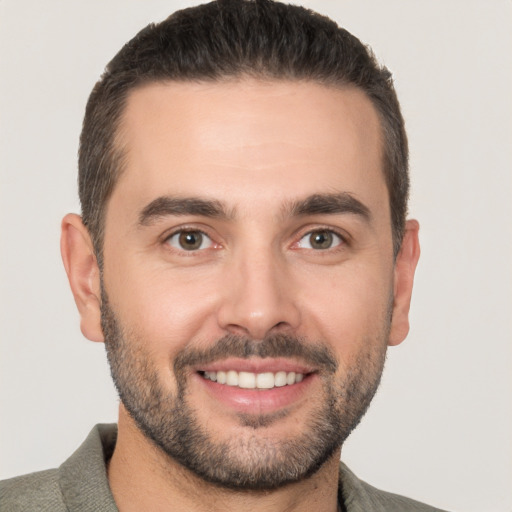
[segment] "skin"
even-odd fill
[[[336,355],[340,382],[362,353],[402,342],[408,331],[408,316],[414,272],[419,257],[418,222],[408,220],[401,251],[394,260],[388,194],[382,170],[382,149],[379,119],[370,101],[359,90],[330,88],[315,83],[267,82],[245,79],[218,83],[172,83],[147,85],[130,94],[119,138],[126,151],[126,166],[107,205],[104,246],[104,287],[121,326],[140,344],[166,391],[177,391],[171,364],[176,354],[186,346],[206,348],[228,333],[260,340],[271,334],[289,334],[309,340],[321,340]],[[121,404],[119,414],[119,437],[109,469],[109,482],[120,510],[169,510],[214,510],[336,510],[339,450],[310,478],[269,492],[236,492],[211,486],[174,462],[145,438]],[[241,424],[235,405],[210,395],[197,375],[190,375],[188,402],[215,440],[243,439],[255,434],[278,444],[300,435],[323,392],[320,379],[312,379],[277,422],[257,431]],[[104,341],[100,323],[100,275],[89,235],[78,216],[71,214],[63,219],[61,244],[64,263],[80,314],[82,333],[92,341]],[[168,196],[213,199],[222,203],[228,216],[216,218],[203,215],[161,215],[141,224],[141,213],[155,199]],[[296,215],[288,206],[313,195],[347,193],[367,208],[368,216],[352,212]],[[171,235],[182,228],[202,230],[210,239],[201,250],[184,251]],[[329,249],[311,249],[309,232],[328,229],[340,235]],[[266,414],[266,406],[254,398],[254,409]]]

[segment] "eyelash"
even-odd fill
[[[172,238],[178,235],[195,234],[199,234],[203,237],[207,238],[212,246],[219,246],[208,233],[204,230],[198,228],[190,227],[180,227],[167,234],[163,238],[163,243],[169,247],[173,250],[178,251],[185,254],[191,255],[195,253],[201,252],[214,247],[201,248],[188,250],[184,248],[173,247],[170,242]]]
[[[219,248],[220,244],[216,243],[212,237],[203,229],[192,227],[180,227],[167,234],[163,238],[163,242],[170,250],[178,251],[183,254],[191,256],[209,249],[214,249]],[[345,248],[350,245],[348,237],[337,230],[326,226],[319,226],[302,233],[296,242],[293,243],[291,247],[294,249],[302,249],[299,245],[305,238],[316,233],[329,233],[340,239],[334,246],[323,249],[315,249],[311,247],[303,248],[318,253],[330,253]],[[203,248],[192,248],[188,250],[182,247],[174,247],[170,242],[172,238],[178,235],[186,235],[187,233],[192,234],[199,234],[203,237],[206,237],[210,242],[210,246]],[[204,240],[202,240],[201,245],[203,244]]]
[[[347,235],[331,227],[323,226],[319,226],[309,230],[300,235],[300,239],[292,245],[298,245],[303,239],[316,233],[330,233],[339,238],[340,242],[332,247],[324,249],[308,249],[318,253],[327,252],[331,253],[334,251],[343,249],[350,245]]]

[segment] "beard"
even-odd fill
[[[174,359],[173,370],[177,385],[175,393],[168,391],[162,383],[156,368],[152,366],[147,347],[150,342],[124,330],[109,304],[106,292],[102,290],[101,317],[107,355],[114,383],[124,406],[141,431],[158,449],[205,481],[221,487],[236,490],[270,490],[305,479],[312,475],[341,448],[342,444],[364,415],[379,385],[385,359],[390,320],[377,340],[367,340],[352,366],[344,369],[343,377],[336,377],[338,362],[327,345],[284,335],[273,335],[257,341],[245,337],[230,335],[221,338],[208,349],[202,350],[188,346],[181,350]],[[210,363],[229,357],[249,358],[286,357],[297,358],[317,369],[322,382],[322,397],[308,412],[309,417],[301,434],[289,439],[277,439],[265,434],[265,429],[287,415],[286,410],[265,414],[238,414],[240,425],[245,428],[244,435],[232,436],[227,440],[217,440],[209,433],[207,425],[200,424],[194,409],[189,403],[187,395],[187,379],[193,365]]]

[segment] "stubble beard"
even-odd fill
[[[205,481],[221,487],[236,490],[271,490],[309,477],[334,455],[364,415],[379,385],[384,364],[389,326],[383,328],[382,339],[369,341],[362,349],[353,365],[346,369],[342,382],[335,380],[338,364],[334,356],[325,344],[315,344],[289,336],[270,336],[260,342],[236,336],[227,336],[219,340],[208,350],[199,351],[186,346],[175,358],[173,368],[178,390],[172,394],[161,385],[159,376],[143,349],[145,344],[133,334],[129,338],[122,328],[109,304],[106,293],[102,290],[102,326],[111,373],[122,403],[143,434],[167,455]],[[240,426],[246,429],[245,436],[232,436],[229,440],[219,441],[213,439],[205,425],[200,424],[187,398],[187,372],[193,364],[209,362],[228,357],[297,357],[318,368],[323,387],[323,396],[309,412],[309,417],[301,435],[285,440],[268,439],[264,430],[285,415],[286,411],[260,415],[239,414]]]

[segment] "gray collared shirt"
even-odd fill
[[[64,512],[118,512],[107,478],[107,463],[113,453],[117,436],[117,425],[100,424],[95,426],[83,444],[58,469],[52,469],[14,478],[0,482],[0,510],[7,512],[29,512],[33,511]],[[434,508],[401,496],[381,491],[358,479],[344,464],[340,463],[339,497],[341,510],[347,512],[444,512],[440,509]]]

